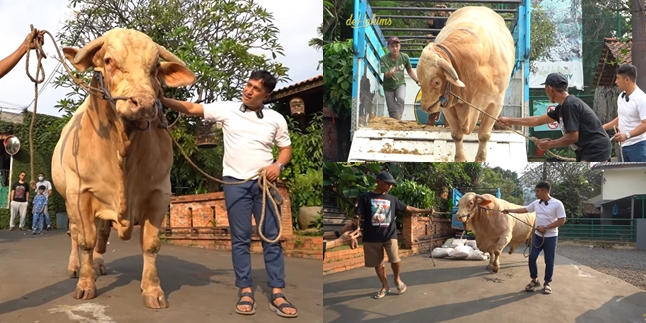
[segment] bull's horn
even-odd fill
[[[448,73],[450,77],[454,79],[455,83],[459,84],[463,84],[462,80],[461,82],[458,75],[454,68],[453,68],[449,62],[442,58],[439,58],[438,62],[438,66],[440,67]]]
[[[478,194],[476,194],[475,197],[476,199],[487,200],[488,200],[487,198],[482,195]]]
[[[102,36],[91,41],[81,48],[77,53],[74,58],[74,64],[79,64],[88,54],[89,53],[93,53],[97,50],[104,44],[105,38]]]
[[[178,63],[184,66],[185,66],[185,62],[180,59],[175,55],[162,46],[157,44],[158,49],[160,57],[169,62],[173,62]]]

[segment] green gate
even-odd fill
[[[559,238],[563,239],[580,240],[615,241],[630,242],[636,242],[636,228],[634,219],[610,218],[577,218],[575,219],[568,219],[565,224],[559,227]]]

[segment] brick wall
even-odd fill
[[[221,250],[231,250],[231,239],[229,229],[229,224],[223,192],[180,196],[171,197],[170,212],[166,217],[162,226],[163,238],[173,244]],[[316,237],[300,237],[296,238],[293,232],[292,221],[291,202],[286,187],[280,184],[279,189],[283,198],[283,202],[281,206],[281,239],[284,249],[310,250],[318,248],[319,255],[322,249],[322,237],[316,248]],[[251,247],[251,252],[258,253],[262,252],[261,240],[256,233],[255,219],[250,217],[253,228]],[[302,240],[308,240],[304,244]]]
[[[452,236],[451,221],[446,219],[411,216],[405,216],[403,223],[403,232],[398,237],[400,243],[399,256],[403,258],[411,255],[429,252],[435,247],[441,246],[444,241]],[[326,252],[326,257],[323,266],[323,274],[330,274],[364,266],[364,258],[363,249],[360,245],[358,249],[347,249],[333,250]],[[387,260],[387,255],[384,255],[384,260]]]

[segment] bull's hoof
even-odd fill
[[[94,262],[94,269],[97,275],[107,275],[107,270],[103,260],[101,259],[95,259]]]
[[[73,296],[76,299],[82,299],[86,300],[93,299],[95,298],[97,293],[96,286],[93,281],[79,281],[75,290]]]
[[[492,272],[493,267],[490,265],[489,264],[486,268],[487,271]]]
[[[501,267],[493,267],[492,271],[494,272],[492,273],[498,273],[498,272],[500,268]]]
[[[69,278],[77,278],[79,277],[80,267],[78,266],[69,266],[67,270],[67,274]]]
[[[456,155],[454,161],[457,162],[467,162],[466,158],[463,154],[462,156]]]
[[[147,292],[142,292],[142,296],[144,304],[147,308],[156,309],[168,308],[169,304],[161,288],[157,288]]]

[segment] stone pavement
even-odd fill
[[[256,288],[257,313],[251,316],[242,316],[234,312],[237,295],[232,268],[230,252],[176,246],[163,243],[157,262],[162,287],[170,303],[170,307],[162,310],[152,310],[144,307],[140,295],[140,281],[142,269],[142,258],[139,243],[139,228],[135,227],[131,241],[120,241],[114,231],[104,257],[109,275],[99,277],[97,284],[98,297],[87,301],[72,299],[72,293],[78,280],[67,278],[66,270],[70,249],[69,237],[61,230],[51,231],[39,236],[31,236],[30,232],[0,230],[0,322],[19,323],[35,322],[48,323],[73,322],[94,323],[167,322],[242,322],[246,323],[301,322],[322,322],[322,289],[321,260],[286,258],[286,296],[299,310],[299,317],[295,319],[280,318],[269,309],[269,291],[262,255],[252,255],[252,274]]]
[[[409,288],[400,296],[393,282],[391,267],[386,265],[391,294],[379,300],[371,298],[381,285],[373,269],[363,267],[339,273],[324,275],[324,323],[360,322],[380,323],[435,322],[486,322],[515,323],[550,322],[577,323],[646,322],[646,292],[619,279],[593,270],[562,256],[557,256],[551,295],[544,295],[542,291],[524,292],[524,286],[530,282],[526,259],[522,255],[524,246],[512,255],[504,253],[501,258],[501,269],[497,275],[486,272],[487,261],[435,259],[436,268],[427,254],[403,258],[401,278]],[[543,282],[544,265],[542,253],[538,260],[540,282]]]

